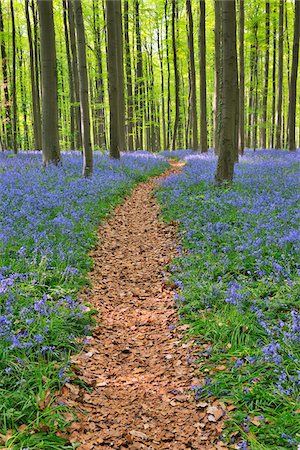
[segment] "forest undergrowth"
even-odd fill
[[[40,164],[40,152],[27,152],[16,156],[6,152],[0,155],[1,191],[0,209],[1,225],[0,242],[1,246],[0,259],[0,447],[19,449],[52,449],[70,448],[58,434],[73,417],[64,406],[54,402],[55,393],[73,374],[74,369],[70,363],[70,355],[81,348],[91,329],[93,312],[81,302],[78,292],[87,281],[86,276],[92,265],[88,253],[95,243],[97,227],[133,188],[136,184],[164,171],[168,165],[162,158],[141,152],[122,156],[122,161],[111,160],[106,156],[95,153],[95,172],[92,178],[85,179],[81,177],[81,159],[76,152],[65,152],[62,167],[49,166],[45,171]]]
[[[179,226],[181,242],[179,249],[180,255],[170,267],[177,289],[177,301],[182,320],[190,326],[187,337],[193,337],[200,350],[197,361],[202,382],[192,387],[197,401],[213,397],[233,402],[232,411],[223,438],[234,448],[258,450],[296,448],[300,441],[300,358],[299,343],[300,339],[299,282],[300,266],[299,243],[299,152],[265,151],[248,151],[237,166],[233,187],[221,188],[213,184],[216,160],[212,154],[194,155],[185,151],[164,153],[168,156],[184,159],[187,163],[182,173],[168,178],[157,192],[165,221],[177,220]]]

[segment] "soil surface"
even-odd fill
[[[160,212],[153,196],[153,191],[160,180],[181,169],[175,162],[166,174],[139,185],[125,202],[117,208],[112,216],[99,230],[99,245],[92,253],[94,268],[91,274],[92,288],[83,295],[99,311],[97,324],[90,342],[74,361],[80,378],[91,388],[90,392],[68,382],[63,388],[62,395],[64,402],[76,408],[81,420],[70,425],[70,442],[81,442],[79,450],[106,449],[177,449],[218,449],[227,447],[217,439],[222,432],[222,408],[203,402],[197,404],[191,391],[191,386],[200,382],[196,379],[191,358],[194,345],[183,343],[181,334],[186,326],[180,326],[174,303],[174,292],[166,282],[165,267],[177,254],[176,229],[174,224],[165,224],[159,217]]]

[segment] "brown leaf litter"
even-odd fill
[[[203,407],[197,405],[190,391],[191,385],[197,383],[192,365],[188,361],[188,345],[183,345],[180,333],[185,327],[171,328],[178,320],[173,300],[173,291],[167,284],[163,274],[164,267],[176,256],[176,224],[164,224],[159,217],[160,211],[153,196],[153,190],[159,181],[180,169],[179,164],[173,163],[173,167],[162,176],[139,185],[99,230],[99,245],[92,253],[94,264],[91,279],[93,287],[84,293],[85,299],[99,311],[98,322],[90,342],[83,352],[73,360],[80,378],[91,388],[89,392],[84,388],[69,383],[63,387],[60,399],[77,411],[80,420],[71,424],[68,437],[71,442],[80,442],[79,450],[112,449],[118,450],[129,449],[135,450],[142,449],[223,449],[227,447],[217,439],[222,432],[224,411],[217,405],[202,402]]]

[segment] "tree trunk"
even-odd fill
[[[245,84],[244,61],[244,0],[240,0],[240,9],[239,14],[240,12],[239,35],[239,49],[240,71],[240,75],[239,80],[240,78],[239,95],[239,152],[242,156],[244,154],[245,140],[245,117],[244,119],[245,111],[244,113],[245,107]]]
[[[75,98],[74,87],[73,74],[71,58],[70,49],[69,31],[68,27],[67,14],[67,7],[66,0],[63,0],[63,14],[64,30],[66,50],[68,66],[69,86],[70,113],[70,122],[71,144],[71,149],[75,149],[75,123],[74,104]]]
[[[173,57],[174,69],[175,91],[175,116],[173,133],[172,144],[171,148],[175,151],[176,145],[176,141],[180,118],[179,119],[180,111],[180,83],[178,65],[177,57],[176,34],[176,14],[177,0],[172,0],[172,41]]]
[[[199,35],[199,55],[200,77],[200,143],[201,153],[205,153],[208,151],[207,132],[207,105],[206,82],[206,40],[205,17],[205,0],[200,0],[200,12]]]
[[[273,52],[272,65],[273,63],[272,70],[272,121],[270,139],[270,147],[273,148],[275,147],[275,128],[276,116],[275,118],[276,112],[276,60],[277,38],[277,34],[276,25],[274,25],[273,38]]]
[[[12,136],[13,150],[16,155],[18,151],[17,146],[17,106],[16,83],[16,39],[15,18],[14,11],[13,0],[10,0],[10,5],[12,25],[12,95],[13,115]]]
[[[223,64],[223,78],[222,101],[222,120],[220,134],[220,150],[216,174],[216,183],[231,182],[233,177],[235,155],[237,151],[236,147],[236,104],[238,85],[237,56],[236,49],[236,21],[235,0],[222,0],[222,6]]]
[[[270,31],[270,2],[267,0],[265,6],[265,12],[266,16],[265,21],[265,42],[266,48],[265,55],[264,78],[264,83],[262,103],[262,117],[261,138],[261,147],[266,149],[267,143],[267,116],[268,94],[269,70],[269,53]]]
[[[170,147],[171,139],[171,132],[172,134],[171,127],[171,76],[170,67],[169,36],[169,32],[168,9],[168,0],[165,0],[165,22],[166,44],[166,51],[167,73],[167,149],[171,148]]]
[[[139,0],[134,0],[135,12],[135,20],[136,42],[136,84],[135,88],[136,104],[136,149],[143,149],[143,117],[145,102],[144,94],[145,86],[144,88],[143,71],[143,62],[142,53],[141,38],[140,27]]]
[[[190,75],[189,79],[190,83],[190,109],[191,113],[190,118],[191,118],[192,138],[192,148],[194,151],[198,151],[198,124],[197,109],[196,86],[195,58],[194,53],[194,32],[192,10],[191,4],[190,0],[186,0],[186,8],[188,20],[188,38],[189,60],[189,65]],[[201,28],[201,22],[200,25]]]
[[[0,3],[0,28],[1,50],[2,65],[3,83],[4,96],[5,116],[5,144],[7,149],[11,149],[12,147],[11,119],[11,109],[9,92],[8,85],[7,55],[5,43],[3,35],[4,34],[4,30],[1,0]]]
[[[132,78],[131,55],[130,48],[129,31],[128,4],[128,0],[124,0],[124,35],[125,43],[126,77],[127,102],[127,133],[128,151],[134,151],[133,120],[134,113],[133,102],[133,91]]]
[[[75,32],[74,13],[72,5],[71,0],[67,0],[68,12],[69,29],[70,37],[70,45],[72,60],[72,68],[74,87],[74,95],[75,105],[73,106],[74,110],[76,128],[75,126],[75,143],[76,149],[82,148],[82,141],[81,120],[81,116],[79,102],[80,102],[79,85],[78,63],[77,60],[77,52]]]
[[[101,33],[99,23],[99,10],[97,1],[93,0],[93,22],[94,44],[94,49],[96,57],[97,64],[96,83],[95,81],[96,92],[96,96],[95,127],[95,143],[102,149],[106,148],[106,133],[105,118],[104,103],[105,99],[104,94],[103,69],[102,59],[101,40]]]
[[[24,138],[24,147],[22,147],[26,150],[29,150],[29,131],[27,117],[27,105],[26,90],[24,85],[23,76],[23,51],[22,46],[19,51],[19,64],[20,84],[21,104],[23,116]]]
[[[27,31],[29,46],[30,68],[31,89],[32,99],[33,128],[34,134],[34,145],[36,150],[42,150],[42,141],[41,120],[39,94],[37,87],[36,79],[35,64],[36,64],[32,37],[32,33],[30,21],[29,10],[29,0],[25,0],[25,14],[27,27]]]
[[[60,154],[58,128],[57,84],[56,52],[55,43],[55,37],[52,0],[45,1],[43,0],[37,0],[39,12],[40,26],[41,54],[42,82],[42,141],[43,163],[45,167],[50,163],[58,164],[61,159]]]
[[[278,93],[277,109],[276,122],[276,137],[275,148],[280,149],[282,146],[282,112],[283,90],[283,47],[284,39],[283,30],[284,8],[284,0],[279,0],[279,29],[278,52],[278,87],[277,85]]]
[[[164,81],[163,60],[163,56],[160,41],[160,31],[161,30],[157,29],[157,40],[158,52],[160,64],[161,85],[161,91],[162,111],[162,124],[163,144],[163,149],[165,150],[168,148],[167,143],[167,132],[166,128],[165,109],[165,102]]]
[[[221,31],[221,3],[219,0],[215,0],[215,24],[214,35],[215,57],[215,68],[214,91],[214,148],[215,154],[219,154],[219,145],[221,117],[221,78],[221,39],[222,34]]]
[[[77,43],[77,51],[78,53],[77,58],[78,62],[79,84],[80,101],[81,121],[81,128],[83,151],[83,175],[86,177],[92,176],[93,172],[93,155],[91,143],[89,102],[88,85],[86,54],[86,49],[85,34],[82,10],[81,0],[73,0],[74,14]]]
[[[107,57],[109,84],[110,121],[110,154],[111,158],[120,159],[120,150],[124,150],[125,136],[124,94],[124,85],[119,83],[122,76],[124,81],[123,64],[122,33],[121,0],[106,0],[107,31],[108,35],[108,53]]]
[[[295,0],[295,6],[294,29],[293,46],[292,65],[290,82],[289,89],[289,99],[288,122],[288,146],[289,150],[294,151],[296,150],[295,134],[296,118],[296,110],[297,88],[297,78],[299,62],[299,50],[300,28],[300,0]]]

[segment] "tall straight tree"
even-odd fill
[[[87,75],[86,48],[84,23],[83,18],[81,0],[73,0],[73,1],[76,35],[77,41],[78,63],[79,85],[81,120],[81,127],[83,151],[83,174],[86,178],[93,174],[93,155],[91,143],[89,108],[88,78]]]
[[[288,122],[288,148],[292,151],[296,150],[295,132],[296,118],[296,110],[297,88],[297,78],[299,62],[299,50],[300,28],[300,0],[295,0],[295,8],[294,27],[293,48],[292,65],[290,81],[289,90],[289,99]]]
[[[225,182],[231,182],[233,177],[235,156],[237,152],[237,124],[236,119],[237,107],[238,77],[237,62],[236,39],[236,9],[235,0],[221,0],[222,14],[222,36],[223,58],[222,57],[223,73],[222,102],[222,120],[220,126],[220,148],[216,174],[215,178],[217,183],[221,184]]]
[[[206,9],[205,0],[200,0],[200,12],[199,35],[199,55],[200,77],[200,144],[201,152],[204,153],[208,151],[207,128],[207,103],[206,80],[206,32],[205,19]]]
[[[32,104],[33,124],[34,142],[34,147],[37,151],[42,149],[42,132],[41,123],[40,100],[40,94],[38,84],[36,78],[36,74],[35,65],[39,63],[36,61],[34,48],[32,34],[29,11],[29,0],[25,0],[25,14],[26,20],[29,49],[30,73],[31,90]]]
[[[133,133],[133,95],[132,76],[131,57],[129,35],[129,11],[128,0],[124,0],[124,28],[125,50],[126,72],[126,79],[127,101],[127,134],[128,150],[132,152],[134,148]]]
[[[198,149],[198,127],[197,108],[196,85],[195,57],[194,54],[194,30],[193,23],[192,8],[190,0],[186,0],[186,8],[188,20],[188,44],[189,52],[190,74],[190,87],[191,109],[191,117],[192,139],[192,149],[197,152]]]
[[[109,83],[110,126],[110,158],[120,159],[120,150],[125,150],[125,131],[124,82],[120,83],[121,79],[124,80],[123,57],[122,34],[122,27],[121,4],[121,0],[106,0],[107,37],[108,37],[107,59]]]
[[[37,0],[39,15],[40,26],[41,56],[42,82],[42,143],[43,163],[45,167],[50,163],[58,164],[61,160],[59,144],[58,122],[57,83],[56,53],[54,24],[53,15],[53,4],[52,0],[45,1],[43,0]]]
[[[12,134],[12,138],[13,150],[16,155],[17,153],[17,102],[16,79],[16,37],[15,16],[13,2],[13,0],[10,0],[10,5],[12,25],[12,97],[13,117]]]
[[[214,35],[214,63],[215,61],[214,74],[214,150],[216,154],[219,154],[219,144],[221,116],[221,88],[222,84],[221,67],[221,50],[222,44],[221,35],[222,37],[221,28],[221,4],[219,0],[215,0],[214,5],[215,18]]]
[[[177,0],[172,0],[172,41],[173,57],[174,69],[175,91],[175,114],[173,134],[172,143],[172,150],[175,150],[178,131],[180,124],[180,83],[178,63],[177,55],[176,34],[176,28],[177,6]]]
[[[7,56],[6,47],[4,37],[4,29],[2,9],[1,0],[0,1],[0,30],[1,50],[2,66],[3,86],[4,94],[5,116],[5,144],[6,148],[10,149],[12,145],[11,132],[11,109],[8,82]]]
[[[145,89],[143,77],[143,59],[141,38],[140,23],[140,15],[139,11],[140,5],[140,0],[134,0],[135,20],[136,44],[136,79],[135,84],[136,108],[136,148],[139,149],[143,148],[143,115],[145,107]]]
[[[239,9],[239,60],[240,64],[239,79],[240,83],[239,88],[239,110],[240,114],[239,121],[239,152],[242,156],[244,154],[245,140],[245,120],[244,116],[245,102],[245,84],[244,61],[244,18],[245,14],[244,9],[244,0],[240,0]]]
[[[261,139],[261,147],[266,149],[267,135],[267,116],[268,94],[269,70],[269,53],[270,31],[270,2],[267,0],[265,4],[265,43],[266,47],[265,54],[264,77],[264,83],[262,103],[262,118]]]
[[[278,92],[277,108],[276,119],[276,133],[275,148],[280,149],[282,145],[282,114],[283,92],[283,55],[284,33],[284,23],[283,25],[284,17],[284,0],[279,0],[279,30],[278,53],[278,82],[277,86]]]

